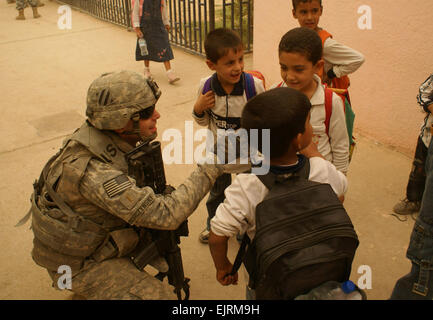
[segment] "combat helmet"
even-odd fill
[[[147,79],[142,75],[136,72],[130,71],[121,71],[119,72],[105,73],[92,82],[88,90],[86,115],[90,123],[95,127],[102,130],[111,130],[120,129],[124,127],[135,113],[154,106],[160,97],[161,92],[156,83],[151,79]]]

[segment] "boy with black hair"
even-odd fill
[[[276,86],[289,87],[295,89],[305,94],[310,100],[312,106],[311,111],[311,124],[313,128],[313,140],[317,145],[319,152],[323,155],[325,159],[333,163],[337,169],[346,174],[349,166],[349,139],[347,131],[345,113],[342,99],[336,94],[332,92],[332,105],[331,114],[328,121],[325,105],[325,89],[317,73],[323,66],[321,41],[317,33],[307,28],[296,28],[287,32],[282,38],[279,44],[279,59],[281,75],[283,81]]]
[[[241,114],[248,97],[247,89],[250,88],[256,95],[264,91],[264,87],[262,81],[257,78],[243,72],[244,66],[244,53],[242,41],[237,33],[228,29],[221,28],[211,31],[207,36],[205,42],[206,62],[210,70],[216,72],[211,76],[201,79],[198,92],[198,98],[194,106],[193,113],[193,117],[198,124],[202,126],[207,126],[213,134],[214,141],[217,141],[217,130],[224,131],[229,129],[238,130],[240,127],[240,120]],[[208,212],[207,227],[200,233],[199,240],[204,243],[208,242],[210,226],[210,219],[212,219],[219,204],[224,201],[224,191],[231,182],[231,174],[224,174],[218,178],[210,192],[209,198],[206,203]]]
[[[307,97],[299,91],[288,88],[276,88],[256,96],[247,103],[242,114],[242,127],[248,130],[258,129],[261,137],[260,131],[270,129],[270,158],[263,161],[270,161],[270,171],[277,175],[284,175],[299,172],[309,160],[310,168],[308,179],[317,182],[330,184],[333,190],[342,202],[347,188],[347,180],[345,176],[321,156],[312,140],[312,127],[310,123],[310,111],[311,105]],[[223,285],[237,284],[238,274],[229,275],[232,269],[232,265],[227,256],[227,243],[229,238],[239,234],[247,234],[250,239],[254,239],[256,230],[255,213],[256,207],[265,197],[269,191],[256,175],[244,173],[238,175],[233,183],[226,190],[226,199],[218,208],[215,216],[211,222],[211,230],[209,240],[210,251],[216,267],[218,281]],[[261,147],[259,143],[259,152]]]
[[[322,0],[292,0],[293,9],[292,12],[294,18],[297,19],[301,27],[305,27],[317,32],[322,41],[324,65],[322,69],[317,72],[322,79],[323,83],[327,83],[333,87],[343,89],[347,89],[350,84],[349,78],[346,76],[354,72],[364,63],[365,59],[363,55],[357,51],[351,48],[341,44],[333,39],[331,34],[319,27],[319,21],[323,11]]]

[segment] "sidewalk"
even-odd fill
[[[0,261],[0,299],[70,299],[72,293],[53,290],[46,271],[35,264],[30,255],[33,236],[28,223],[19,229],[13,226],[27,212],[33,182],[50,156],[56,152],[65,136],[81,125],[85,118],[85,98],[89,84],[102,73],[122,69],[142,71],[143,64],[135,61],[135,33],[72,10],[72,30],[58,30],[57,25],[59,4],[45,0],[45,6],[40,9],[41,19],[33,19],[29,8],[25,10],[27,21],[16,21],[16,5],[7,5],[5,0],[0,3],[0,81],[1,112],[0,125],[0,240],[2,246]],[[390,215],[392,206],[403,196],[411,165],[411,158],[359,136],[358,142],[348,175],[350,185],[345,204],[360,238],[360,244],[353,266],[352,279],[356,284],[361,274],[356,273],[360,266],[370,266],[372,273],[372,289],[367,291],[369,299],[387,299],[397,279],[409,271],[410,264],[405,255],[413,222],[412,218],[403,223]],[[192,121],[191,113],[199,79],[210,73],[202,58],[173,47],[175,58],[173,66],[182,79],[175,85],[168,85],[163,64],[151,63],[151,70],[163,93],[157,107],[162,116],[158,123],[159,140],[163,140],[164,131],[171,128],[184,132],[185,121]],[[207,215],[204,200],[189,220],[190,236],[182,239],[182,252],[186,277],[191,277],[191,299],[245,299],[245,283],[241,275],[239,286],[223,287],[215,280],[215,271],[208,247],[198,242],[198,236],[205,225]],[[167,182],[176,187],[190,174],[194,165],[166,165]],[[229,249],[232,256],[236,254],[237,242],[231,240]],[[246,69],[251,69],[252,56],[248,56]],[[168,138],[163,147],[172,141]],[[194,130],[200,129],[194,123]]]

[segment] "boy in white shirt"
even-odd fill
[[[311,124],[313,128],[313,141],[317,144],[319,152],[329,161],[333,163],[337,169],[346,174],[348,170],[349,162],[349,139],[347,131],[343,101],[337,94],[332,93],[332,109],[329,124],[326,124],[325,95],[325,88],[322,84],[320,79],[316,73],[323,67],[321,40],[317,33],[307,28],[295,28],[286,33],[282,38],[279,45],[279,59],[281,75],[283,82],[277,85],[279,87],[289,87],[297,90],[305,94],[310,100],[312,106],[311,113]]]
[[[320,18],[323,12],[322,0],[292,0],[293,9],[292,12],[294,18],[298,20],[300,26],[308,28],[317,32],[321,39],[323,48],[324,67],[318,73],[322,79],[323,83],[327,83],[331,86],[336,88],[347,89],[350,83],[348,75],[354,72],[364,63],[365,59],[363,55],[359,52],[338,42],[332,38],[332,35],[325,30],[318,26]]]
[[[270,158],[263,161],[269,161],[271,173],[280,174],[294,173],[301,169],[310,160],[309,180],[324,183],[329,183],[342,202],[348,185],[344,174],[337,170],[334,165],[324,159],[312,141],[313,130],[310,121],[310,111],[311,105],[307,97],[298,91],[288,88],[276,88],[259,95],[250,100],[246,105],[242,114],[241,124],[246,130],[258,129],[261,137],[260,131],[264,129],[270,129]],[[223,285],[237,284],[238,274],[228,275],[232,269],[232,265],[227,256],[227,243],[229,238],[241,234],[247,233],[251,240],[255,235],[255,208],[265,197],[269,191],[256,175],[252,174],[239,174],[231,185],[225,190],[226,199],[218,208],[215,216],[211,221],[211,230],[209,240],[210,251],[217,271],[217,280]]]

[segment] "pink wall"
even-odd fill
[[[358,71],[351,75],[351,93],[352,103],[356,113],[355,131],[412,156],[421,124],[424,117],[416,103],[416,96],[419,86],[433,70],[433,0],[427,0],[344,0],[323,0],[324,11],[319,25],[329,31],[336,40],[363,53],[367,61]],[[262,71],[266,78],[268,86],[280,80],[277,49],[280,38],[287,31],[300,25],[291,15],[292,5],[290,0],[256,0],[254,10],[254,69]],[[358,20],[363,14],[358,12],[358,8],[363,5],[370,6],[372,15],[372,30],[359,30]]]

